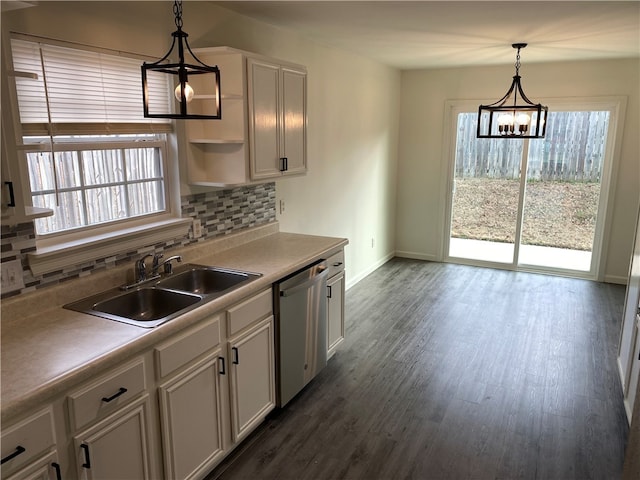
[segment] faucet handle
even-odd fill
[[[160,260],[163,256],[163,254],[162,253],[158,253],[153,256],[152,269],[152,275],[156,275],[160,265]]]
[[[171,262],[175,259],[178,263],[182,263],[182,258],[179,254],[174,256],[170,257],[164,261],[162,265],[164,266],[164,273],[167,274],[171,274],[173,270],[173,266]]]
[[[145,255],[137,261],[136,262],[136,280],[139,282],[144,281],[146,278],[146,267],[145,262],[146,258],[154,256],[150,253]]]

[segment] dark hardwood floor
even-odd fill
[[[400,259],[393,259],[348,291],[346,297],[346,340],[324,371],[283,410],[275,412],[243,445],[210,474],[209,479],[548,479],[617,479],[621,475],[627,426],[615,363],[625,287],[566,278]]]

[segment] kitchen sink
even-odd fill
[[[140,322],[156,321],[201,301],[201,296],[154,288],[141,288],[107,300],[96,303],[92,308],[94,311],[131,319]]]
[[[230,292],[255,279],[259,278],[261,274],[193,264],[187,264],[178,268],[172,273],[143,282],[127,291],[129,287],[117,288],[65,305],[64,308],[145,328],[153,328],[225,294]]]
[[[206,295],[211,294],[220,293],[230,289],[241,283],[249,281],[256,276],[256,274],[222,269],[215,267],[207,267],[192,265],[188,268],[180,273],[173,274],[159,281],[156,285],[158,287],[177,290]]]

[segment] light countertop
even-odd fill
[[[227,249],[229,242],[222,242],[216,249],[215,240],[170,253],[183,255],[183,262],[218,266],[261,273],[262,277],[162,325],[151,330],[64,309],[61,305],[112,287],[108,282],[122,282],[112,274],[90,276],[7,300],[2,302],[1,345],[1,422],[10,423],[21,415],[43,404],[56,396],[135,355],[146,351],[164,339],[252,294],[270,287],[272,283],[320,258],[325,258],[340,250],[348,243],[347,239],[274,232],[262,228],[262,233],[244,238],[239,235],[234,240],[237,245]],[[96,283],[102,287],[96,290]]]

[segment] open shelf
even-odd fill
[[[244,144],[246,140],[240,139],[211,139],[204,138],[200,139],[189,139],[189,143],[194,144]]]

